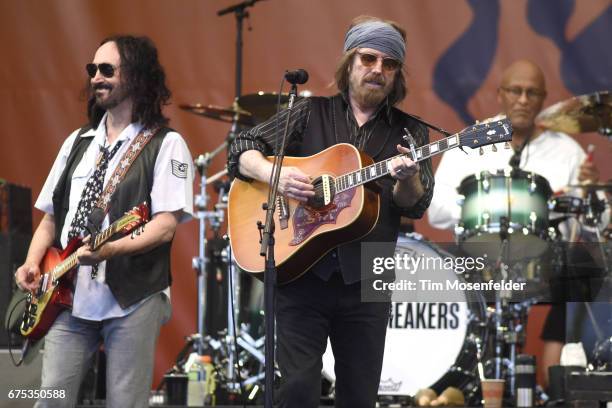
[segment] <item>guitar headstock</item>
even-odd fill
[[[149,209],[147,204],[143,202],[129,211],[123,216],[115,222],[117,227],[117,231],[121,231],[126,234],[131,232],[138,227],[148,222],[149,218]]]
[[[512,140],[513,129],[509,119],[502,117],[495,117],[468,127],[463,130],[459,133],[459,144],[463,147],[477,148],[501,142],[507,142]]]

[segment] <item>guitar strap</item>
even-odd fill
[[[95,205],[102,210],[105,216],[108,212],[110,207],[109,205],[112,197],[117,187],[127,173],[133,163],[148,143],[157,132],[159,128],[153,129],[143,129],[132,141],[130,145],[121,158],[120,163],[115,169],[104,190]]]

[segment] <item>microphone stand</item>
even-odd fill
[[[249,7],[253,7],[258,0],[247,0],[237,4],[233,5],[218,11],[216,16],[222,16],[232,12],[235,13],[237,27],[236,50],[236,69],[235,73],[236,95],[235,93],[236,98],[241,97],[242,67],[242,49],[243,41],[242,43],[243,22],[244,18],[249,17],[249,13],[245,10]]]
[[[264,408],[273,408],[273,394],[275,358],[274,340],[275,342],[274,314],[276,275],[276,269],[274,255],[274,213],[278,187],[286,143],[289,124],[294,101],[297,94],[297,85],[293,83],[289,95],[286,123],[279,150],[275,154],[271,177],[270,190],[267,203],[263,204],[263,208],[266,212],[266,218],[264,226],[258,221],[258,228],[261,232],[261,240],[260,255],[265,257],[264,288],[265,338],[265,383]]]

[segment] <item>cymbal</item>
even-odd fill
[[[241,108],[235,104],[233,107],[224,107],[213,105],[204,105],[197,103],[199,104],[183,104],[179,105],[179,108],[188,112],[220,121],[231,123],[236,119],[238,124],[249,126],[253,126],[255,123],[251,113]]]
[[[549,129],[569,133],[580,133],[597,131],[603,134],[609,134],[612,130],[612,99],[609,91],[600,91],[571,98],[553,105],[540,112],[535,120],[536,125]]]
[[[612,191],[612,182],[603,183],[599,182],[601,183],[587,183],[581,184],[569,185],[568,188],[579,188],[584,189],[588,191],[601,191],[599,190],[608,191]]]
[[[278,93],[266,93],[261,91],[256,93],[243,95],[237,98],[237,105],[241,108],[251,113],[254,118],[256,123],[261,123],[273,116],[277,112]],[[281,94],[281,108],[286,108],[289,98],[288,94]]]

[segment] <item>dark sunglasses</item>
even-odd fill
[[[400,61],[389,57],[380,57],[373,54],[368,53],[356,52],[360,57],[361,63],[366,67],[370,67],[377,63],[378,59],[381,58],[382,60],[382,66],[383,70],[388,71],[394,71],[398,69],[401,65]]]
[[[85,68],[90,78],[94,78],[98,70],[99,70],[102,75],[106,78],[113,78],[114,74],[117,67],[114,66],[108,63],[95,64],[93,63],[88,63]]]

